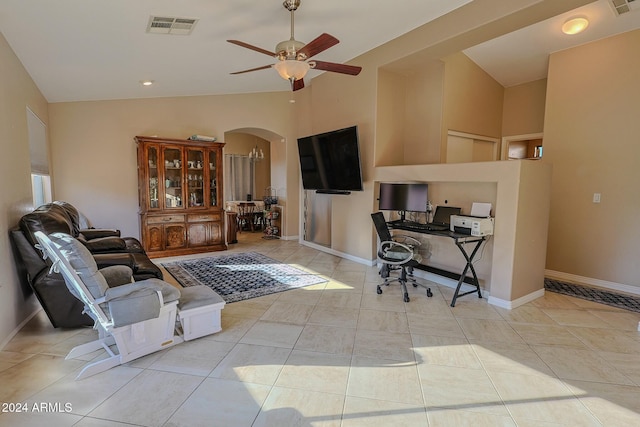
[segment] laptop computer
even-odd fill
[[[450,227],[450,219],[451,215],[460,215],[461,211],[460,207],[443,206],[437,205],[432,222],[427,223],[429,229],[441,231],[442,230],[448,230]]]

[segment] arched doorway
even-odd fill
[[[267,195],[276,195],[278,200],[277,204],[283,207],[286,203],[286,150],[284,137],[269,130],[256,128],[240,128],[225,132],[224,163],[224,193],[225,209],[236,206],[238,202],[249,200],[262,202]],[[260,155],[257,159],[249,154],[256,152]]]
[[[285,156],[284,137],[274,132],[265,129],[255,128],[240,128],[225,132],[224,140],[226,144],[224,148],[224,154],[242,157],[249,159],[249,153],[255,149],[264,154],[264,159],[254,161],[255,167],[255,181],[253,189],[250,193],[253,199],[261,200],[269,187],[278,192],[278,196],[284,197],[286,187]],[[228,195],[225,190],[224,200],[231,200],[231,197],[241,197],[244,201],[248,193],[232,193]],[[225,186],[227,179],[227,170],[225,170]]]

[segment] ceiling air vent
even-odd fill
[[[640,9],[640,1],[632,0],[609,0],[615,12],[618,16],[636,9]]]
[[[186,18],[166,17],[150,16],[149,23],[145,32],[159,34],[184,35],[190,35],[199,19]]]

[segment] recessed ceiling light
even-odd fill
[[[574,35],[580,33],[586,29],[589,25],[589,21],[584,17],[575,17],[567,20],[562,26],[562,32],[569,35]]]
[[[144,86],[150,86],[155,82],[152,80],[141,80],[140,83]]]

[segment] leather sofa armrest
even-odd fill
[[[132,254],[126,253],[106,253],[102,254],[93,254],[93,256],[99,269],[111,266],[122,265],[126,266],[134,270],[135,266],[135,260]]]
[[[88,248],[91,253],[97,253],[119,251],[126,251],[126,242],[122,238],[118,237],[104,237],[88,240],[79,237],[78,240],[84,244]]]
[[[41,252],[35,249],[27,239],[24,233],[20,230],[10,230],[10,237],[20,281],[25,291],[32,286],[36,278],[43,272],[48,272],[49,266],[45,261]]]
[[[87,241],[92,240],[97,238],[108,237],[121,237],[120,230],[116,229],[102,229],[93,228],[89,229],[80,229],[80,236],[84,237]]]

